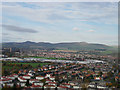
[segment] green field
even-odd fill
[[[60,58],[48,57],[44,57],[32,56],[25,56],[21,58],[34,58],[47,59],[56,59],[61,60],[65,60],[65,58]]]
[[[17,64],[20,64],[25,65],[27,65],[25,64],[30,65],[34,68],[36,68],[38,65],[43,66],[49,64],[49,63],[6,63],[8,64],[2,67],[5,69],[12,69],[13,67],[19,68],[21,67],[18,67]],[[13,64],[14,65],[12,66],[8,66],[9,64]],[[14,66],[15,64],[16,64],[16,66]]]
[[[28,64],[32,66],[33,67],[35,67],[39,65],[40,64],[42,66],[49,64],[50,63],[13,63],[14,64]],[[12,63],[11,63],[11,64],[12,64]]]
[[[110,51],[104,51],[100,53],[104,55],[105,53],[105,55],[108,54],[112,54],[114,52]]]

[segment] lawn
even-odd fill
[[[40,66],[43,66],[49,64],[49,63],[6,63],[9,64],[24,64],[22,65],[26,64],[30,65],[34,68],[35,68],[40,64]],[[10,66],[9,66],[6,65],[2,67],[5,69],[12,69],[12,67]],[[16,66],[16,68],[20,68],[18,67]]]
[[[33,56],[25,56],[21,58],[34,58],[47,59],[56,59],[61,60],[65,60],[65,58],[59,58],[49,57],[45,57]]]
[[[104,51],[100,53],[104,55],[112,54],[114,52],[110,51]]]
[[[50,63],[12,63],[15,64],[28,64],[32,66],[33,67],[35,67],[39,65],[40,64],[42,66]]]

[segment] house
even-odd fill
[[[33,70],[29,70],[29,73],[35,73],[35,71]]]
[[[61,86],[65,86],[69,88],[72,86],[68,83],[62,83]]]
[[[94,77],[94,80],[101,80],[101,77]]]
[[[79,76],[83,81],[84,76]]]
[[[46,74],[45,78],[48,78],[49,76],[49,78],[53,75],[49,74]]]
[[[8,78],[6,76],[2,76],[1,79],[3,79]]]
[[[36,79],[41,80],[45,79],[44,78],[44,76],[36,76]]]
[[[98,89],[103,89],[103,90],[107,88],[106,86],[98,85],[97,86]],[[88,88],[92,88],[95,89],[96,87],[96,85],[94,84],[90,84],[89,83]]]
[[[13,80],[15,79],[15,76],[11,75],[6,77]]]
[[[55,76],[50,76],[50,78],[49,76],[50,80],[55,80]]]
[[[43,71],[40,69],[38,69],[38,71]]]
[[[56,67],[52,66],[50,67],[53,69]]]
[[[21,82],[27,82],[27,80],[21,76],[17,78],[19,79],[18,80]]]
[[[2,79],[0,79],[0,84],[7,83],[13,82],[12,81],[12,79],[6,78]]]
[[[16,79],[18,76],[18,74],[12,74]]]
[[[97,88],[100,89],[107,89],[109,87],[98,85],[97,84]]]
[[[45,71],[49,69],[46,67],[43,68]]]
[[[35,82],[39,82],[39,80],[37,79],[31,79],[30,78],[29,83],[33,84]]]
[[[45,84],[43,82],[39,81],[40,82],[35,82],[32,84],[37,85],[43,86]]]
[[[49,79],[46,79],[46,82],[45,83],[53,82]]]
[[[95,84],[90,84],[86,87],[91,88],[95,88]]]
[[[40,68],[40,71],[43,71],[44,69],[45,68]]]
[[[49,65],[49,70],[52,69],[51,65],[50,67]]]
[[[31,86],[29,87],[34,89],[35,88],[42,88],[42,86],[38,85],[33,85]]]
[[[54,85],[45,85],[44,88],[44,90],[48,90],[48,89],[52,90],[56,88]]]
[[[73,89],[75,89],[76,90],[82,88],[77,85],[73,85]]]
[[[57,86],[57,83],[55,82],[48,82],[48,85],[52,85]]]
[[[10,82],[9,83],[5,83],[4,82],[3,87],[5,86],[9,87],[13,87],[14,83]]]
[[[76,81],[69,81],[68,83],[73,86],[73,85],[77,85],[80,84]]]
[[[119,77],[117,76],[115,76],[115,81],[118,81],[119,79]]]
[[[28,79],[32,78],[31,77],[30,75],[24,75],[23,78]]]
[[[59,86],[58,85],[57,90],[67,90],[69,88],[65,86]]]
[[[26,83],[27,82],[17,82],[17,86],[24,87],[25,87]]]
[[[28,75],[33,76],[34,76],[33,73],[28,73]]]

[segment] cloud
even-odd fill
[[[4,25],[1,26],[7,30],[12,31],[19,32],[24,33],[22,32],[27,33],[35,33],[39,32],[33,29],[25,28],[17,26],[9,25],[2,24]]]
[[[28,19],[34,21],[47,23],[51,23],[55,22],[55,23],[60,21],[63,22],[65,20],[71,20],[88,21],[94,22],[101,23],[99,22],[106,23],[113,23],[111,24],[117,23],[117,7],[111,7],[111,4],[109,3],[78,3],[60,3],[62,4],[56,3],[30,3],[25,3],[25,6],[23,3],[23,5],[19,3],[20,4],[16,4],[16,6],[12,6],[8,4],[8,5],[3,4],[2,6],[3,8],[3,13],[7,12],[9,15],[16,16],[20,16]],[[92,4],[92,6],[90,5]],[[104,8],[101,8],[102,7]],[[34,9],[35,8],[37,9]]]
[[[80,30],[78,29],[80,28],[75,27],[71,30],[76,31]]]
[[[88,32],[95,32],[95,30],[88,30]]]
[[[4,32],[6,32],[6,30],[10,30],[8,31],[9,35],[10,33],[16,35],[15,37],[24,37],[24,39],[25,40],[42,41],[58,42],[67,41],[78,41],[101,42],[101,43],[104,42],[104,43],[111,40],[116,40],[116,38],[110,38],[110,36],[107,36],[106,33],[109,29],[109,34],[113,35],[111,36],[116,36],[117,31],[116,26],[117,22],[117,6],[116,7],[112,7],[110,3],[92,3],[90,2],[86,3],[79,2],[81,3],[45,3],[47,2],[43,3],[44,2],[40,3],[6,3],[2,3],[3,14],[2,16],[3,24],[8,26],[4,26],[5,30]],[[35,35],[30,36],[29,34],[26,38],[26,36],[27,32],[32,33],[35,33]],[[106,38],[105,39],[99,34],[105,34]],[[15,33],[17,32],[26,32],[25,34],[23,33],[24,34]],[[24,27],[31,27],[34,29],[29,29]],[[16,39],[20,41],[22,41],[23,39]],[[15,25],[11,25],[9,26],[9,24],[17,24]],[[41,30],[37,33],[36,33],[37,31],[35,30]],[[12,31],[17,31],[13,33]],[[101,30],[101,33],[98,32]],[[75,33],[72,31],[76,31]],[[116,6],[117,4],[117,3],[115,4]],[[91,33],[94,32],[96,33]],[[57,37],[60,36],[62,37]]]

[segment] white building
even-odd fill
[[[36,79],[41,80],[45,79],[44,78],[43,76],[36,76]]]
[[[18,80],[21,82],[27,82],[27,80],[21,76],[17,78],[19,79]]]
[[[32,78],[31,77],[30,75],[24,75],[23,78],[28,79]]]

